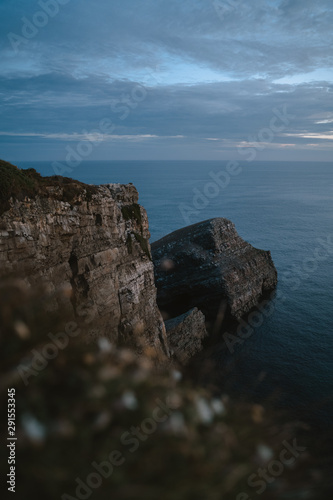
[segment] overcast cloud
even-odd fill
[[[84,2],[77,0],[4,0],[0,5],[1,43],[0,112],[0,157],[10,160],[61,160],[65,158],[66,146],[95,139],[95,146],[89,159],[232,159],[244,155],[253,142],[260,143],[258,159],[332,161],[333,117],[333,4],[331,0],[255,0],[251,2],[236,0],[135,0]],[[281,113],[287,118],[270,132],[273,118]]]

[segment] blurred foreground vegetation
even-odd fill
[[[84,328],[78,329],[71,319],[52,312],[53,297],[41,291],[31,291],[20,281],[11,281],[0,285],[1,407],[5,410],[7,406],[7,388],[14,387],[16,394],[16,499],[35,499],[86,498],[128,500],[163,500],[276,499],[330,499],[333,489],[331,475],[333,462],[328,430],[319,431],[297,421],[292,422],[257,405],[247,405],[230,401],[227,395],[217,399],[182,377],[179,369],[168,364],[158,365],[150,351],[139,357],[131,350],[115,348],[104,338],[94,345],[84,342]],[[296,438],[298,446],[307,448],[292,464],[284,466],[276,476],[268,475],[269,481],[249,486],[249,477],[258,474],[258,470],[270,468],[273,460],[278,460],[285,442],[292,444]],[[2,478],[8,473],[6,441],[7,434],[6,415],[2,419]]]

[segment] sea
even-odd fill
[[[133,183],[139,191],[139,201],[148,212],[152,242],[181,227],[215,217],[224,217],[233,221],[240,236],[257,248],[270,250],[278,273],[278,285],[269,314],[264,314],[253,331],[243,342],[235,343],[232,349],[226,349],[224,340],[220,339],[208,355],[214,359],[212,373],[205,372],[201,383],[219,382],[221,392],[237,398],[261,402],[268,400],[281,409],[293,409],[297,414],[326,426],[332,425],[333,419],[333,177],[333,163],[317,162],[163,161],[83,161],[67,169],[64,175],[91,184],[118,183]],[[53,162],[17,162],[19,168],[34,168],[43,175],[54,175]]]

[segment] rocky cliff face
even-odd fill
[[[170,353],[183,365],[188,364],[192,357],[199,353],[203,348],[203,342],[208,335],[205,324],[205,317],[203,313],[196,308],[194,308],[186,313],[175,318],[169,320],[165,322],[167,332],[168,344],[170,349]]]
[[[277,282],[277,274],[269,251],[258,250],[240,238],[236,231],[234,224],[227,219],[217,218],[198,223],[175,232],[152,244],[152,253],[155,266],[155,275],[158,292],[158,304],[165,317],[172,317],[185,312],[194,307],[198,307],[210,318],[218,313],[223,314],[227,311],[234,317],[238,319],[258,303],[261,296],[275,287]]]
[[[55,293],[54,309],[65,308],[74,312],[78,321],[85,321],[91,337],[103,335],[118,343],[125,342],[143,348],[149,346],[159,351],[167,351],[164,323],[156,304],[156,292],[153,269],[150,252],[148,222],[146,212],[138,203],[138,194],[133,185],[110,184],[103,186],[88,186],[68,179],[56,178],[42,178],[33,171],[23,174],[18,169],[12,172],[6,163],[8,172],[15,177],[10,189],[16,189],[15,195],[1,200],[0,223],[0,278],[12,275],[23,279],[32,287],[45,283],[49,291],[64,291],[60,295]]]
[[[167,322],[168,337],[160,311],[157,306],[153,263],[151,259],[147,213],[138,203],[138,194],[133,185],[110,184],[102,186],[86,185],[74,180],[60,177],[43,178],[33,169],[24,171],[0,160],[0,278],[11,276],[23,278],[27,285],[36,288],[44,284],[48,292],[54,293],[53,308],[75,317],[77,322],[84,325],[89,337],[107,336],[117,344],[128,344],[142,350],[152,346],[156,352],[169,354],[168,344],[178,360],[185,363],[202,348],[202,342],[206,335],[203,312],[209,319],[217,316],[221,324],[226,311],[237,319],[254,307],[262,295],[276,287],[277,274],[269,252],[256,249],[239,237],[233,224],[225,219],[212,219],[178,230],[152,245],[159,305],[166,320],[187,313],[177,320]]]

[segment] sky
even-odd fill
[[[86,160],[230,160],[325,161],[333,161],[333,0],[132,0],[99,0],[92,2],[77,0],[0,0],[0,158],[10,161],[74,161],[75,157]]]

